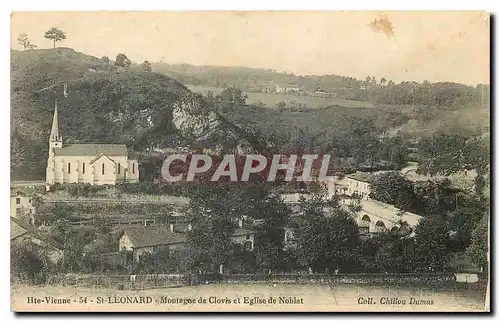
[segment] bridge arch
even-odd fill
[[[370,217],[367,215],[363,215],[360,221],[360,224],[364,226],[369,226],[372,221]]]
[[[388,229],[384,222],[382,220],[378,220],[375,224],[375,232],[379,233],[386,232]]]

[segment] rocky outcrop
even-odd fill
[[[182,136],[194,139],[198,141],[202,140],[206,140],[216,135],[221,130],[221,125],[216,113],[205,106],[207,105],[203,105],[201,99],[195,95],[189,95],[184,95],[184,96],[173,104],[172,115],[172,123]]]

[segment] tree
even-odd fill
[[[487,215],[489,210],[489,205],[484,203],[482,200],[471,194],[457,194],[455,198],[454,198],[456,209],[450,213],[450,227],[457,233],[454,237],[455,244],[454,251],[462,251],[469,247],[472,241],[472,237],[476,228],[481,221],[483,217]]]
[[[235,210],[235,200],[231,198],[231,191],[225,187],[218,183],[210,182],[203,182],[188,191],[189,201],[187,220],[191,223],[192,228],[187,235],[187,247],[190,253],[191,261],[190,267],[199,271],[206,272],[217,272],[220,265],[225,263],[232,256],[233,246],[231,235],[236,227],[235,223],[238,216]]]
[[[382,173],[376,176],[371,186],[371,198],[387,203],[391,204],[398,208],[406,210],[411,209],[415,201],[414,188],[412,182],[407,180],[400,172],[390,172]]]
[[[222,91],[220,95],[220,99],[222,112],[228,112],[234,110],[234,108],[239,107],[245,106],[246,104],[247,95],[237,88],[231,87],[232,88],[227,88]]]
[[[490,152],[489,141],[482,138],[477,138],[467,139],[467,137],[462,135],[445,133],[437,133],[431,137],[421,141],[419,145],[422,160],[424,160],[416,172],[420,173],[433,175],[438,174],[449,175],[456,172],[473,169],[477,171],[477,175],[474,181],[476,194],[482,198],[484,197],[485,179],[483,178],[489,174],[490,162]]]
[[[470,246],[466,250],[467,255],[471,258],[474,263],[483,269],[489,269],[488,265],[489,261],[489,215],[485,214],[481,220],[472,233],[471,242]]]
[[[31,49],[32,49],[31,46],[35,46],[31,44],[26,33],[22,33],[18,36],[17,40],[19,45],[20,44],[22,46],[24,50]]]
[[[40,246],[30,242],[23,242],[13,241],[11,244],[10,257],[11,255],[11,277],[23,280],[27,279],[33,281],[42,282],[43,278],[42,274],[47,270],[47,260],[43,250]]]
[[[11,146],[10,153],[11,175],[16,171],[22,170],[22,165],[27,163],[28,156],[27,147],[29,145],[28,141],[24,136],[20,134],[16,127],[11,133],[11,140],[10,142]]]
[[[17,40],[19,45],[20,44],[23,48],[25,50],[31,50],[36,48],[37,46],[32,43],[31,42],[28,38],[28,36],[26,33],[22,33],[18,36]]]
[[[448,214],[458,209],[459,190],[453,187],[449,179],[443,179],[441,180],[414,182],[414,190],[415,198],[411,209],[417,213],[432,215]]]
[[[257,231],[255,251],[259,268],[272,270],[280,268],[287,269],[282,265],[285,256],[284,251],[284,243],[285,225],[288,219],[289,214],[291,210],[278,195],[269,193],[268,189],[262,188],[261,198],[257,199],[254,204],[256,209],[254,219],[258,219],[263,220],[262,225],[258,227]]]
[[[102,56],[101,59],[104,63],[110,63],[110,60],[108,56]]]
[[[416,263],[414,253],[415,246],[413,238],[408,238],[408,235],[400,236],[402,235],[397,232],[390,231],[375,238],[379,243],[380,246],[376,252],[375,261],[377,269],[383,272],[387,272],[406,273],[414,271]]]
[[[56,42],[59,41],[66,39],[66,37],[65,33],[61,30],[54,27],[53,27],[47,31],[46,32],[44,36],[47,39],[51,39],[53,42],[53,48],[55,48]]]
[[[380,80],[380,85],[384,86],[386,83],[387,82],[385,77],[382,77]]]
[[[298,259],[305,265],[315,271],[324,271],[328,270],[331,272],[337,269],[350,270],[355,266],[360,248],[360,239],[357,225],[353,218],[345,211],[340,208],[339,204],[335,202],[329,203],[323,194],[319,193],[306,200],[302,199],[298,202],[303,213],[294,228],[294,234],[296,241]]]
[[[141,70],[145,72],[151,72],[152,70],[151,63],[149,61],[145,60],[140,66]]]
[[[450,252],[449,248],[450,240],[450,228],[448,223],[444,217],[434,216],[433,217],[421,219],[415,230],[415,255],[417,270],[424,271],[442,272],[447,269],[450,258]]]
[[[286,103],[283,101],[279,101],[281,102],[278,102],[276,106],[277,106],[278,111],[283,111],[286,107]]]
[[[116,58],[115,63],[116,66],[122,67],[126,67],[126,68],[130,66],[131,62],[125,54],[121,53],[119,53]]]

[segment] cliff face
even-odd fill
[[[242,137],[220,119],[219,115],[198,95],[191,92],[182,84],[166,76],[150,72],[142,72],[132,66],[125,70],[116,68],[112,63],[106,63],[97,58],[79,53],[67,48],[46,49],[11,53],[11,125],[12,173],[13,177],[37,179],[43,177],[48,149],[48,140],[55,100],[57,100],[60,114],[59,121],[65,144],[74,143],[122,143],[133,149],[138,151],[182,145],[204,147],[223,147],[235,148],[241,145],[248,145]]]
[[[172,116],[172,121],[175,128],[179,131],[182,136],[192,138],[195,140],[207,140],[217,134],[217,133],[221,128],[220,120],[215,112],[203,106],[199,99],[193,95],[185,95],[179,100],[173,103]]]

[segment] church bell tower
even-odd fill
[[[62,135],[60,135],[59,130],[58,114],[57,99],[55,102],[55,106],[52,125],[49,141],[49,158],[53,157],[55,153],[54,149],[58,148],[62,148]]]

